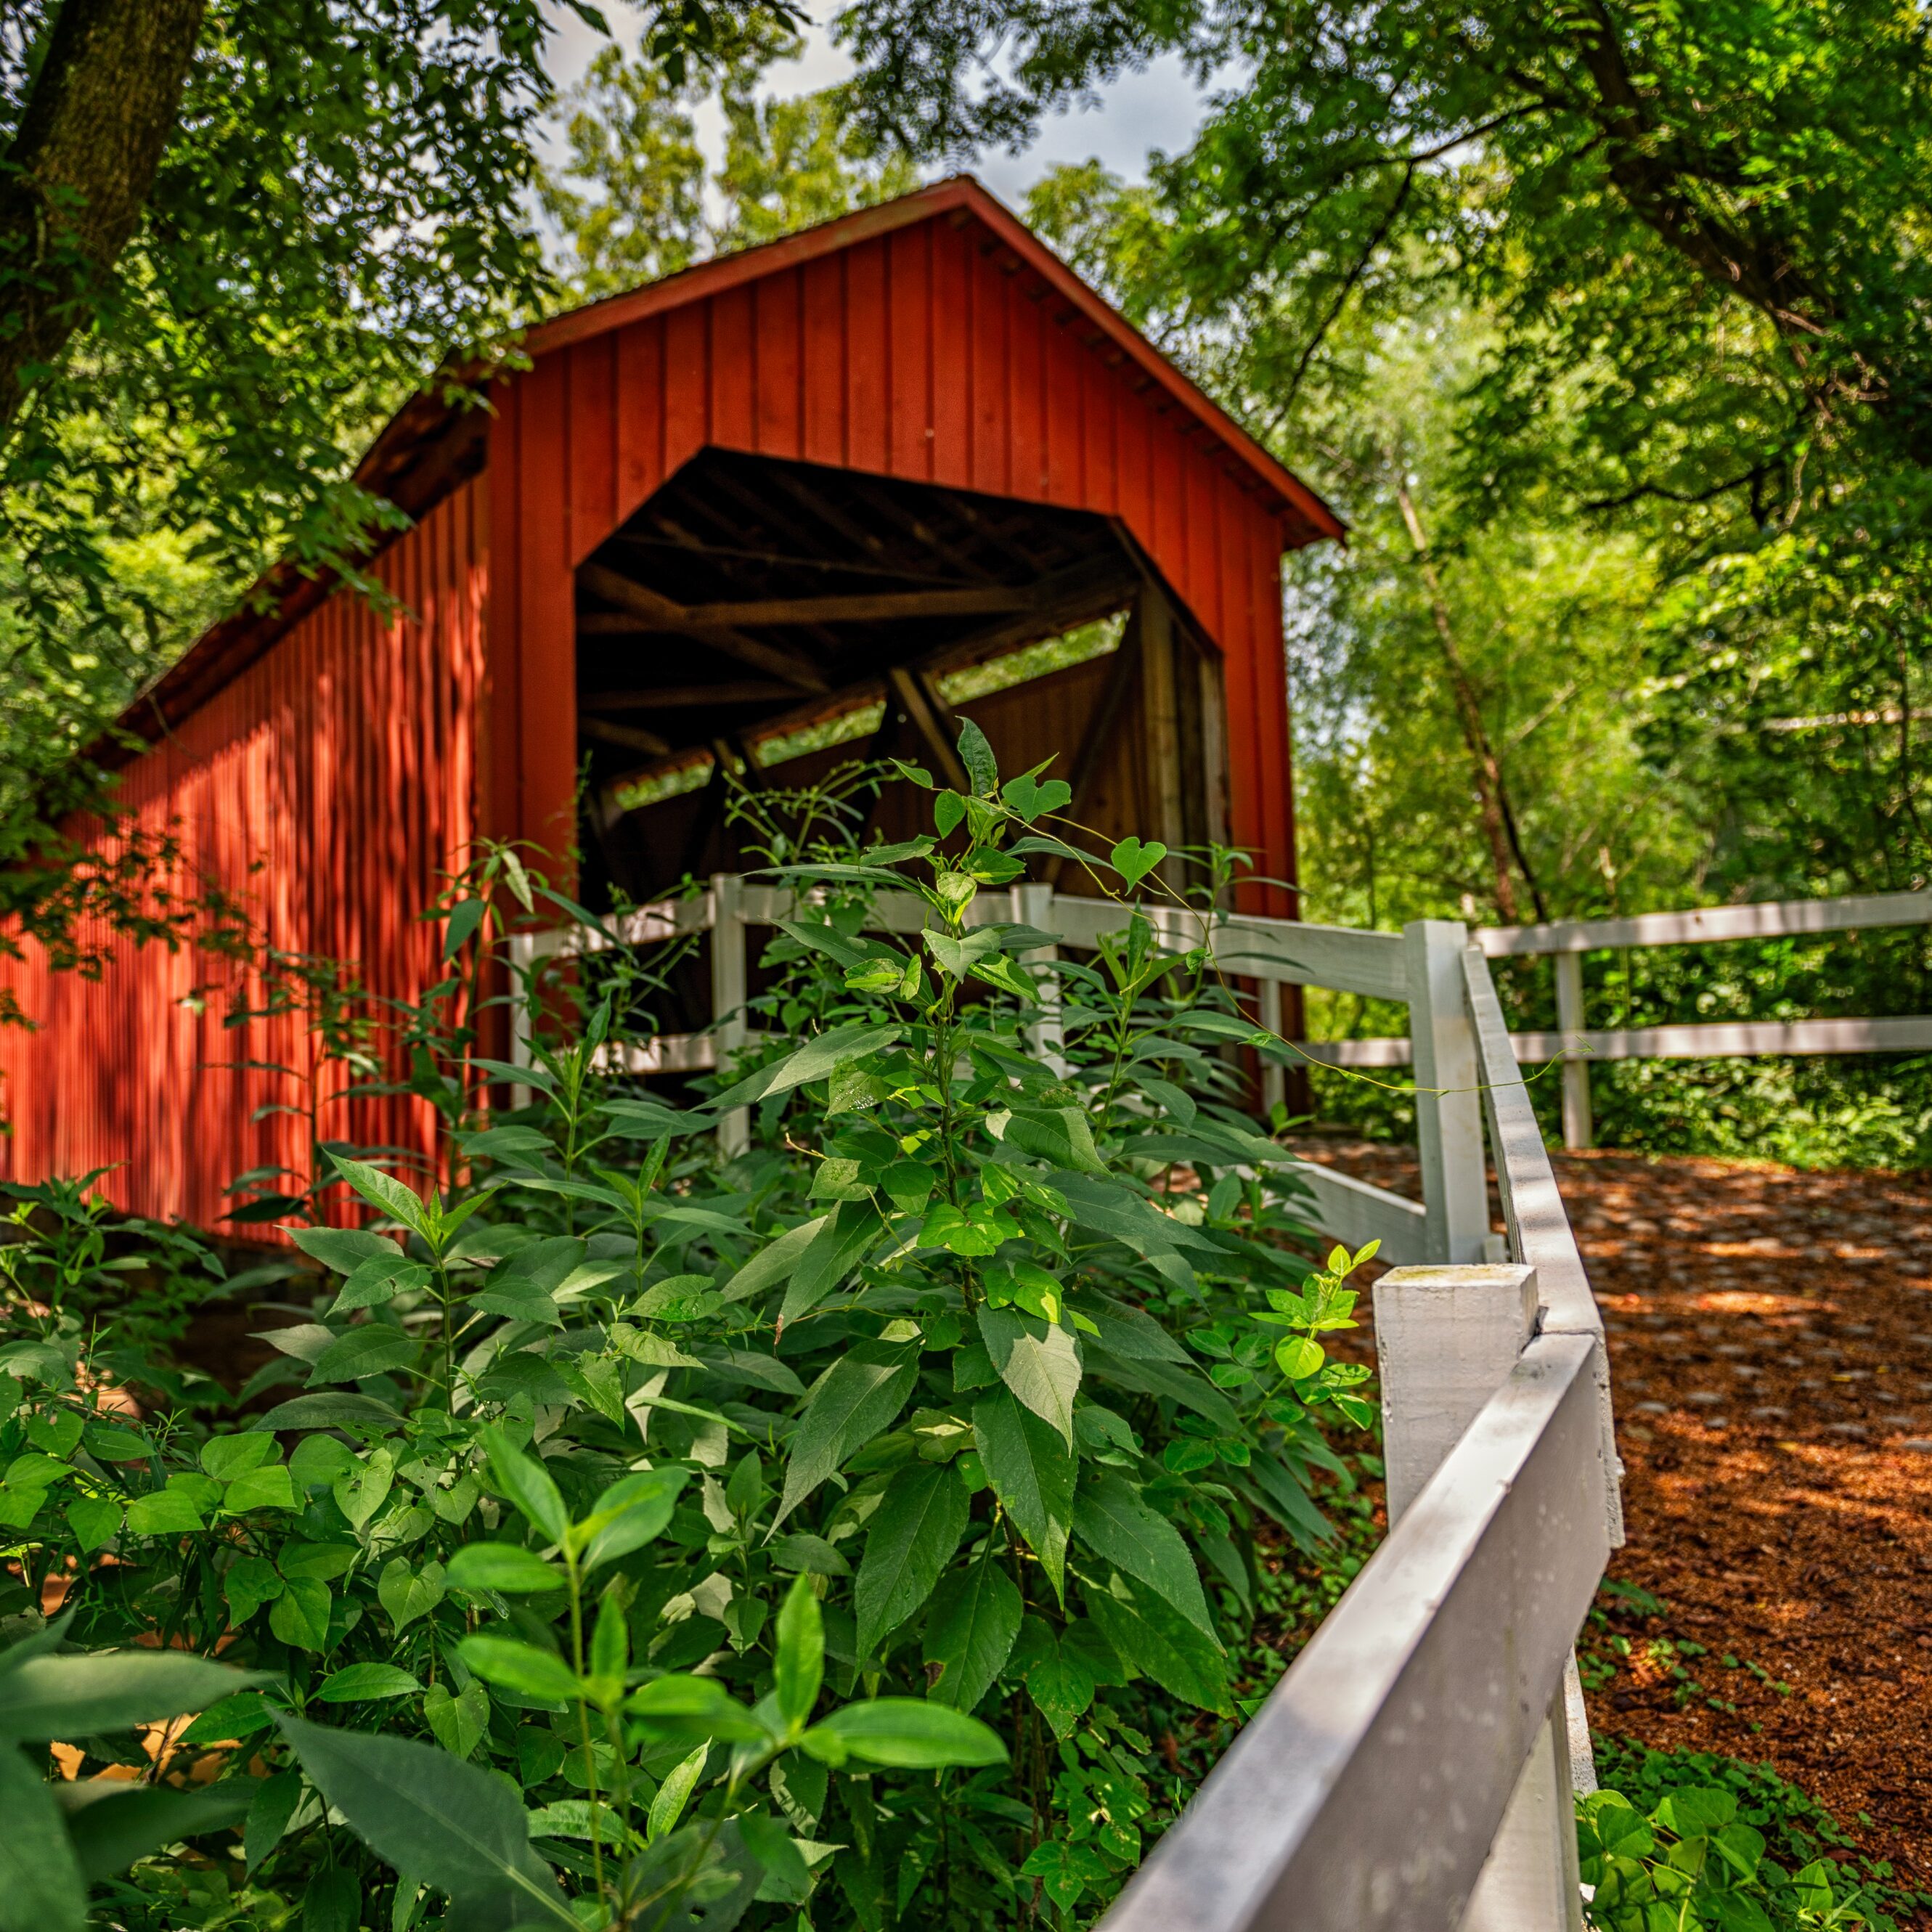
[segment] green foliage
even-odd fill
[[[541,205],[568,244],[559,268],[574,294],[594,298],[678,271],[711,255],[770,240],[910,190],[919,177],[901,152],[877,142],[856,124],[838,88],[785,99],[760,92],[766,70],[802,50],[798,34],[787,23],[752,14],[721,64],[691,79],[675,79],[650,58],[631,58],[615,45],[602,50],[562,104],[567,159],[538,172]],[[724,152],[714,171],[698,139],[698,110],[714,97],[724,116]]]
[[[570,980],[540,964],[514,988],[531,1017],[533,1064],[517,1070],[477,1057],[476,998],[518,916],[568,904],[503,850],[483,854],[444,900],[448,974],[403,1022],[412,1088],[447,1124],[447,1162],[432,1187],[316,1132],[315,1172],[279,1185],[308,1303],[237,1427],[170,1395],[162,1371],[112,1354],[76,1300],[101,1269],[106,1222],[83,1187],[35,1192],[6,1256],[18,1336],[0,1351],[0,1540],[20,1578],[0,1610],[26,1628],[50,1577],[70,1575],[62,1654],[0,1676],[42,1697],[36,1672],[80,1671],[39,1728],[83,1752],[82,1774],[124,1762],[115,1656],[209,1681],[182,1696],[178,1766],[205,1760],[189,1812],[123,1833],[124,1875],[79,1866],[130,1932],[217,1923],[279,1928],[292,1910],[406,1927],[446,1898],[452,1922],[676,1924],[986,1925],[1104,1906],[1166,1812],[1150,1732],[1223,1729],[1247,1682],[1256,1584],[1270,1547],[1324,1546],[1318,1472],[1348,1481],[1322,1431],[1366,1424],[1362,1371],[1327,1360],[1321,1337],[1353,1324],[1348,1254],[1310,1271],[1291,1163],[1240,1112],[1225,1045],[1248,1034],[1197,943],[1167,950],[1131,894],[1150,888],[1157,848],[1126,840],[1088,862],[1124,886],[1120,928],[1092,962],[1058,962],[1051,998],[1027,927],[971,923],[974,898],[1058,846],[1064,788],[1037,771],[1004,781],[970,726],[960,746],[974,790],[934,794],[934,835],[860,850],[832,817],[764,828],[799,904],[770,950],[771,1030],[682,1111],[606,1072],[598,1054],[652,974],[647,962]],[[386,1055],[342,1021],[340,975],[296,976],[319,1049]],[[885,890],[916,896],[924,928],[896,938],[867,928],[868,904]],[[244,1858],[218,1882],[180,1844],[239,1828]],[[107,1363],[156,1393],[138,1423],[103,1408]],[[530,1106],[481,1114],[481,1091],[515,1078]],[[751,1144],[723,1160],[716,1130],[744,1108]]]
[[[1634,1743],[1599,1738],[1596,1750],[1605,1788],[1577,1802],[1583,1882],[1594,1888],[1586,1919],[1598,1932],[1650,1932],[1658,1925],[1748,1932],[1798,1932],[1798,1928],[1847,1927],[1889,1932],[1924,1901],[1896,1886],[1889,1866],[1852,1855],[1851,1842],[1816,1802],[1763,1766],[1707,1754],[1658,1752]]]

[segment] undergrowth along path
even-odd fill
[[[1662,1748],[1706,1750],[1760,1762],[1810,1792],[1909,1884],[1932,1882],[1932,1176],[1801,1172],[1762,1164],[1598,1152],[1555,1156],[1557,1174],[1608,1329],[1629,1536],[1583,1646],[1593,1730]],[[1410,1150],[1312,1137],[1298,1150],[1364,1179],[1413,1195],[1418,1184]]]

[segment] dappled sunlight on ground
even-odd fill
[[[1625,1600],[1586,1644],[1601,1663],[1591,1699],[1593,1726],[1663,1747],[1710,1749],[1762,1760],[1810,1790],[1921,1887],[1932,1886],[1932,1176],[1802,1173],[1766,1165],[1595,1154],[1557,1156],[1558,1177],[1606,1322],[1630,1541],[1612,1560],[1611,1576],[1664,1600],[1660,1615]],[[1399,1192],[1415,1192],[1413,1156],[1402,1150],[1318,1139],[1304,1151]]]

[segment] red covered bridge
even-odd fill
[[[185,868],[247,896],[270,944],[356,963],[372,990],[408,996],[437,976],[434,930],[416,917],[477,837],[520,838],[576,866],[583,895],[643,897],[735,860],[719,803],[725,770],[809,773],[854,748],[786,759],[791,734],[864,712],[872,752],[949,758],[948,676],[1110,614],[1128,614],[1119,649],[963,704],[1012,770],[1055,754],[1084,823],[1185,843],[1223,838],[1250,849],[1260,874],[1292,879],[1294,856],[1278,566],[1282,551],[1340,532],[1335,518],[974,182],[962,178],[559,317],[529,335],[530,368],[494,383],[488,411],[416,400],[379,437],[358,474],[414,518],[369,566],[398,602],[387,614],[347,588],[290,580],[268,614],[232,618],[203,638],[128,717],[151,747],[127,765],[122,797],[149,827],[177,826]],[[10,1175],[25,1180],[123,1162],[110,1189],[128,1208],[215,1226],[240,1171],[300,1159],[301,1124],[257,1109],[290,1097],[272,1075],[220,1067],[244,1054],[194,994],[209,962],[154,948],[124,952],[98,984],[26,964],[10,979],[40,1030],[2,1040]],[[424,1135],[405,1102],[356,1100],[325,1123],[343,1138],[407,1146]],[[272,1022],[244,1049],[254,1059],[301,1058],[292,1028]],[[1292,915],[1292,893],[1255,885],[1249,910]]]

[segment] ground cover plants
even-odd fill
[[[1234,1046],[1252,1033],[1192,938],[1163,946],[1136,908],[1168,854],[1131,838],[1085,862],[1122,903],[1120,929],[1091,962],[1028,963],[1048,937],[1010,922],[969,927],[968,904],[1061,845],[1041,824],[1066,790],[1036,773],[1003,782],[968,727],[970,794],[934,790],[932,836],[862,853],[832,838],[783,854],[799,904],[772,951],[772,1029],[698,1106],[676,1108],[604,1076],[598,1056],[635,988],[585,968],[511,990],[539,1009],[530,1066],[481,1056],[487,958],[532,882],[501,854],[458,882],[441,907],[451,972],[410,1018],[410,1080],[448,1129],[444,1171],[423,1177],[317,1139],[313,1172],[286,1185],[302,1319],[275,1330],[267,1412],[230,1414],[117,1358],[100,1284],[129,1237],[80,1188],[24,1200],[11,1246],[0,1511],[14,1572],[0,1678],[8,1816],[0,1924],[53,1932],[97,1914],[123,1927],[695,1927],[1064,1924],[1090,1918],[1118,1891],[1178,1796],[1181,1744],[1227,1734],[1269,1547],[1318,1546],[1329,1532],[1312,1492],[1352,1480],[1334,1448],[1370,1422],[1364,1369],[1327,1359],[1321,1336],[1352,1322],[1350,1255],[1310,1265],[1288,1159],[1242,1114]],[[885,890],[915,894],[926,927],[901,940],[866,930],[867,904]],[[721,1156],[716,1130],[743,1110],[742,1150]]]

